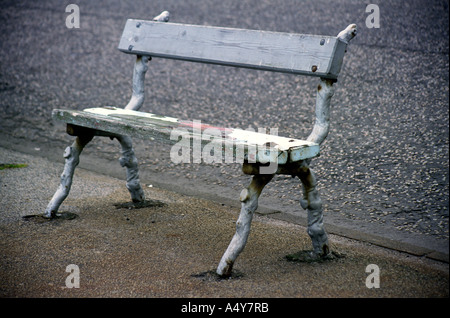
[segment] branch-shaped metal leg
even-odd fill
[[[83,149],[92,139],[94,135],[85,135],[81,136],[78,136],[71,146],[67,147],[64,152],[65,164],[63,172],[61,176],[60,184],[55,194],[54,194],[45,211],[43,217],[48,218],[54,218],[56,215],[61,204],[65,200],[69,193],[71,188],[73,177],[74,172],[76,167],[79,163],[79,157]]]
[[[330,109],[331,99],[334,93],[333,81],[328,79],[322,79],[321,77],[317,90],[315,113],[316,117],[314,126],[312,131],[310,135],[308,136],[307,141],[311,141],[320,144],[325,140],[327,136],[329,131],[330,113]]]
[[[145,196],[140,184],[138,166],[138,162],[133,150],[132,145],[132,141],[130,137],[126,136],[116,136],[121,145],[122,149],[122,156],[119,160],[121,166],[126,168],[127,182],[126,186],[131,195],[132,201],[135,203],[143,202],[145,200]]]
[[[132,96],[129,102],[124,108],[127,109],[138,111],[142,106],[144,102],[145,94],[145,88],[144,83],[145,79],[145,75],[148,69],[147,63],[151,58],[148,56],[143,56],[137,55],[133,73]]]
[[[243,189],[240,195],[241,207],[240,215],[236,223],[236,231],[228,247],[221,260],[217,269],[217,274],[223,277],[230,277],[233,265],[236,259],[245,247],[247,241],[254,212],[258,206],[258,199],[264,187],[273,177],[273,175],[255,175],[247,189]]]
[[[124,108],[137,111],[143,106],[145,95],[145,88],[144,84],[145,80],[145,75],[148,69],[147,62],[152,59],[150,56],[145,56],[137,55],[133,73],[132,92],[132,96],[129,102]],[[168,22],[171,14],[167,11],[163,11],[161,14],[153,18],[153,21],[164,22]]]
[[[303,197],[300,201],[302,207],[307,210],[308,226],[308,233],[312,241],[314,256],[325,256],[329,254],[329,248],[328,237],[323,224],[323,216],[322,203],[316,185],[317,185],[315,176],[313,172],[309,167],[308,163],[305,161],[300,173],[298,175],[303,185]]]

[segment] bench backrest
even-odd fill
[[[128,19],[125,26],[118,49],[123,52],[132,54],[232,66],[287,73],[315,76],[330,79],[337,79],[341,66],[347,43],[339,37],[297,34],[240,29],[158,22],[144,20]]]

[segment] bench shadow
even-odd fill
[[[59,212],[51,218],[46,217],[42,214],[34,214],[22,216],[22,220],[39,224],[53,222],[72,220],[78,218],[77,214],[70,212]],[[133,202],[117,203],[113,205],[118,209],[128,209],[126,210],[134,209],[138,209],[150,207],[164,207],[168,205],[162,201],[154,200],[145,200],[142,202]]]
[[[32,222],[40,224],[41,223],[55,222],[66,220],[72,220],[77,218],[78,216],[77,214],[70,212],[60,212],[62,213],[57,213],[54,217],[50,218],[46,217],[42,214],[27,215],[23,216],[22,217],[23,220]]]
[[[114,206],[118,209],[137,209],[151,207],[163,207],[167,206],[167,204],[161,201],[157,200],[145,200],[141,202],[135,202],[115,203]]]
[[[241,272],[236,270],[233,270],[231,276],[229,276],[225,277],[218,274],[217,274],[215,270],[211,270],[197,274],[193,274],[189,276],[202,280],[206,282],[217,282],[227,280],[235,279],[239,279],[243,277],[245,275]]]
[[[343,253],[335,251],[331,251],[331,252],[324,256],[316,256],[313,252],[312,250],[304,250],[291,254],[289,254],[285,256],[285,260],[290,261],[288,262],[307,263],[321,263],[329,261],[337,260],[338,259],[345,258],[346,255]]]

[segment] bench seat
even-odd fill
[[[255,163],[264,163],[273,162],[281,165],[315,157],[319,155],[319,145],[313,142],[246,130],[211,126],[195,121],[186,121],[171,117],[113,107],[101,107],[97,108],[87,108],[82,111],[57,109],[53,110],[52,116],[56,120],[70,124],[68,132],[73,135],[79,134],[80,127],[92,129],[94,134],[101,135],[115,134],[146,139],[158,140],[173,144],[179,142],[179,137],[191,139],[190,144],[199,143],[203,146],[208,144],[216,149],[220,149],[224,153],[228,151],[233,156],[234,160],[243,160]],[[238,156],[241,149],[243,158]],[[70,131],[77,128],[78,132]]]

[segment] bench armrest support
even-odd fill
[[[315,115],[316,115],[315,123],[312,131],[310,135],[308,136],[307,141],[315,142],[320,145],[326,138],[329,131],[330,109],[331,98],[334,93],[334,87],[332,86],[335,81],[327,79],[321,78],[318,87],[317,91]],[[350,24],[344,30],[340,32],[337,36],[341,41],[348,45],[349,41],[355,37],[357,33],[357,28],[356,24]]]
[[[138,111],[142,106],[144,101],[145,95],[144,87],[145,77],[146,72],[148,69],[147,63],[150,59],[150,56],[145,56],[137,55],[135,65],[134,64],[132,87],[132,96],[129,102],[125,107],[125,109],[133,110]]]
[[[317,89],[317,93],[315,111],[315,123],[312,131],[306,140],[316,143],[320,145],[326,138],[328,134],[329,130],[330,110],[331,99],[334,93],[333,81],[328,79],[321,78]]]
[[[129,102],[125,107],[125,109],[133,110],[138,111],[142,106],[144,101],[145,95],[144,87],[145,77],[146,72],[148,69],[147,62],[152,59],[150,56],[137,55],[133,73],[132,92],[132,96]],[[168,11],[164,11],[159,15],[154,18],[153,17],[153,21],[162,22],[168,22],[170,15]]]

